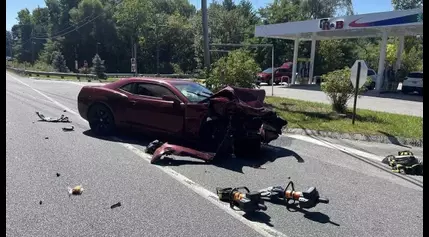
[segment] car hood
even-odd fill
[[[241,112],[247,115],[253,116],[262,117],[270,113],[274,113],[272,110],[264,106],[264,100],[266,96],[265,90],[259,89],[251,89],[228,86],[213,95],[209,98],[211,107],[217,114],[221,115],[225,115],[230,113],[234,113]]]

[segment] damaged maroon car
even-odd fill
[[[168,154],[192,156],[206,161],[210,161],[224,154],[230,154],[241,155],[258,153],[262,144],[277,139],[288,122],[281,118],[272,110],[264,106],[265,90],[227,87],[214,94],[202,85],[191,81],[176,79],[144,78],[129,78],[101,86],[86,86],[82,88],[78,96],[78,107],[80,115],[89,122],[91,130],[98,135],[109,135],[122,128],[130,128],[134,131],[154,134],[164,141],[186,141],[198,148],[192,148],[161,142],[155,142],[148,146],[149,153],[154,153],[153,162]]]

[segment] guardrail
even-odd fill
[[[96,75],[92,74],[72,73],[51,72],[36,71],[21,69],[19,68],[7,67],[7,69],[8,69],[15,72],[15,73],[22,74],[27,76],[31,76],[33,75],[38,76],[43,75],[49,78],[51,76],[56,76],[62,78],[62,79],[66,77],[75,77],[78,79],[83,78],[92,79],[96,79],[97,77]]]
[[[98,78],[93,74],[72,73],[50,72],[27,70],[20,68],[16,68],[8,66],[6,66],[7,69],[23,75],[31,76],[33,75],[38,76],[43,75],[48,77],[53,76],[62,77],[60,78],[69,77],[75,77],[78,79],[83,78],[94,79]],[[169,78],[192,79],[198,78],[195,76],[197,75],[183,74],[158,74],[160,75],[154,74],[139,74],[136,76],[141,77],[152,77]],[[130,77],[134,77],[136,75],[133,73],[105,73],[107,77],[114,78]]]

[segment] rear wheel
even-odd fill
[[[95,105],[91,106],[88,112],[88,119],[91,130],[97,135],[103,135],[101,136],[109,135],[113,134],[115,130],[115,124],[114,117],[109,108],[106,106],[102,104],[93,104]]]

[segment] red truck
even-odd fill
[[[281,66],[277,68],[274,68],[274,82],[277,86],[282,80],[282,77],[286,77],[286,81],[284,78],[282,82],[288,82],[288,84],[291,78],[292,72],[292,62],[286,62]],[[269,85],[271,85],[272,72],[272,68],[268,68],[263,71],[257,74],[257,82],[258,86],[262,81],[262,83],[266,83]]]

